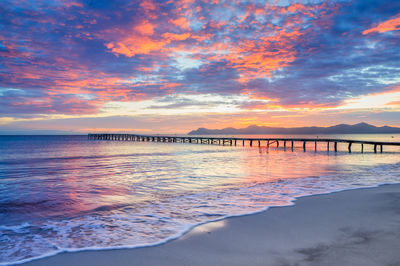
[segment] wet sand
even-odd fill
[[[198,226],[180,238],[161,245],[151,247],[102,251],[87,251],[61,254],[23,264],[28,266],[49,265],[202,265],[270,265],[285,266],[318,265],[336,265],[391,266],[400,265],[400,184],[398,185],[386,185],[375,188],[359,189],[328,194],[303,197],[298,199],[293,206],[271,208],[261,213],[245,216],[229,218],[221,221]]]

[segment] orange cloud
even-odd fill
[[[398,107],[400,108],[400,101],[392,101],[394,102],[390,102],[386,104],[387,106]]]
[[[247,40],[240,43],[232,49],[232,51],[226,58],[229,62],[243,74],[239,81],[243,82],[260,77],[271,76],[273,71],[281,68],[287,66],[296,59],[296,51],[294,48],[295,41],[303,34],[297,30],[293,30],[292,32],[286,32],[285,29],[277,32],[272,36],[265,36],[256,41],[254,40]]]
[[[156,10],[156,7],[154,3],[152,2],[154,1],[148,0],[144,0],[146,1],[142,1],[140,5],[144,10],[148,11],[152,11]]]
[[[182,41],[187,39],[192,35],[189,33],[181,33],[181,34],[166,32],[160,35],[154,34],[156,26],[148,21],[144,21],[138,25],[134,26],[132,31],[125,31],[120,33],[120,36],[117,36],[117,41],[110,42],[106,44],[106,47],[112,51],[116,55],[124,55],[128,57],[132,57],[139,54],[148,54],[159,51],[164,51],[165,46],[170,43],[174,41]],[[171,47],[170,51],[174,50]]]
[[[181,27],[181,28],[186,30],[190,30],[189,21],[184,17],[178,17],[180,18],[170,20],[169,22],[175,25],[176,26]]]
[[[365,35],[375,32],[381,33],[390,31],[399,30],[400,30],[400,14],[398,14],[396,18],[391,19],[378,24],[378,25],[369,29],[363,31],[362,34]]]
[[[115,43],[109,43],[105,46],[117,55],[121,54],[131,58],[137,54],[149,54],[153,51],[160,50],[166,44],[160,41],[156,41],[148,37],[144,36],[136,35],[131,35],[133,36],[128,36],[119,41]]]
[[[134,30],[140,34],[145,35],[153,35],[154,33],[154,25],[149,22],[150,21],[145,20],[140,24],[134,27]]]
[[[166,32],[168,33],[164,33],[162,36],[169,41],[174,40],[185,40],[189,38],[190,36],[190,34],[188,33],[177,34]]]

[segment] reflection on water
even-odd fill
[[[354,140],[368,141],[387,142],[395,142],[400,143],[400,134],[333,134],[329,135],[210,135],[208,136],[217,138],[221,137],[230,138],[230,137],[259,139],[274,139],[278,138],[287,139],[331,139]],[[317,142],[316,147],[314,141],[306,141],[306,151],[333,151],[333,142],[329,143],[329,150],[327,142]],[[271,149],[280,147],[281,150],[288,151],[292,151],[291,141],[287,141],[285,150],[283,141],[271,141],[269,147]],[[400,152],[400,146],[391,146],[387,145],[383,147],[385,152]],[[339,142],[337,145],[338,151],[348,151],[348,144]],[[293,145],[294,147],[293,151],[299,149],[303,150],[303,141],[294,141]],[[363,152],[374,152],[374,146],[370,144],[364,144]],[[352,146],[352,152],[362,152],[361,144],[354,143]],[[267,148],[267,141],[261,141],[261,148]],[[243,146],[243,141],[237,141],[237,146]],[[253,146],[258,146],[258,141],[253,142]],[[249,146],[248,141],[245,141],[245,146]],[[199,137],[208,137],[203,135],[202,135]],[[380,152],[379,146],[377,151]],[[269,149],[265,151],[269,152]]]
[[[231,215],[237,215],[261,210],[269,206],[288,205],[294,197],[350,188],[375,185],[385,183],[399,182],[400,164],[399,153],[346,153],[347,146],[341,147],[338,153],[328,153],[322,149],[303,153],[301,143],[294,150],[272,147],[266,150],[265,143],[259,148],[173,143],[157,143],[110,141],[88,141],[85,136],[37,136],[31,137],[0,137],[0,262],[12,262],[66,250],[144,245],[157,243],[182,232],[193,225]],[[340,138],[391,141],[399,141],[399,135],[369,135],[365,136],[347,135]]]

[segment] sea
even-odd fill
[[[302,143],[296,143],[294,148],[272,145],[268,150],[265,143],[243,147],[240,141],[237,146],[184,143],[166,143],[88,140],[87,136],[0,136],[0,265],[17,264],[67,251],[97,250],[140,247],[160,244],[180,236],[197,225],[230,217],[260,212],[274,206],[285,206],[295,204],[295,199],[304,196],[395,183],[400,183],[400,149],[385,147],[383,153],[374,153],[371,145],[364,145],[364,153],[360,153],[361,145],[353,144],[351,153],[347,153],[347,144],[339,144],[339,152],[327,151],[326,144],[319,144],[316,151],[313,143],[309,143],[305,153],[302,148]],[[356,135],[306,136],[320,138],[336,138],[400,142],[400,135]]]

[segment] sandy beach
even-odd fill
[[[283,265],[380,265],[400,265],[400,185],[384,185],[376,188],[358,189],[328,194],[303,197],[296,200],[293,206],[271,208],[261,213],[245,216],[231,218],[198,226],[180,238],[161,245],[143,248],[102,251],[90,251],[71,253],[64,253],[23,264],[28,266],[49,265]]]

